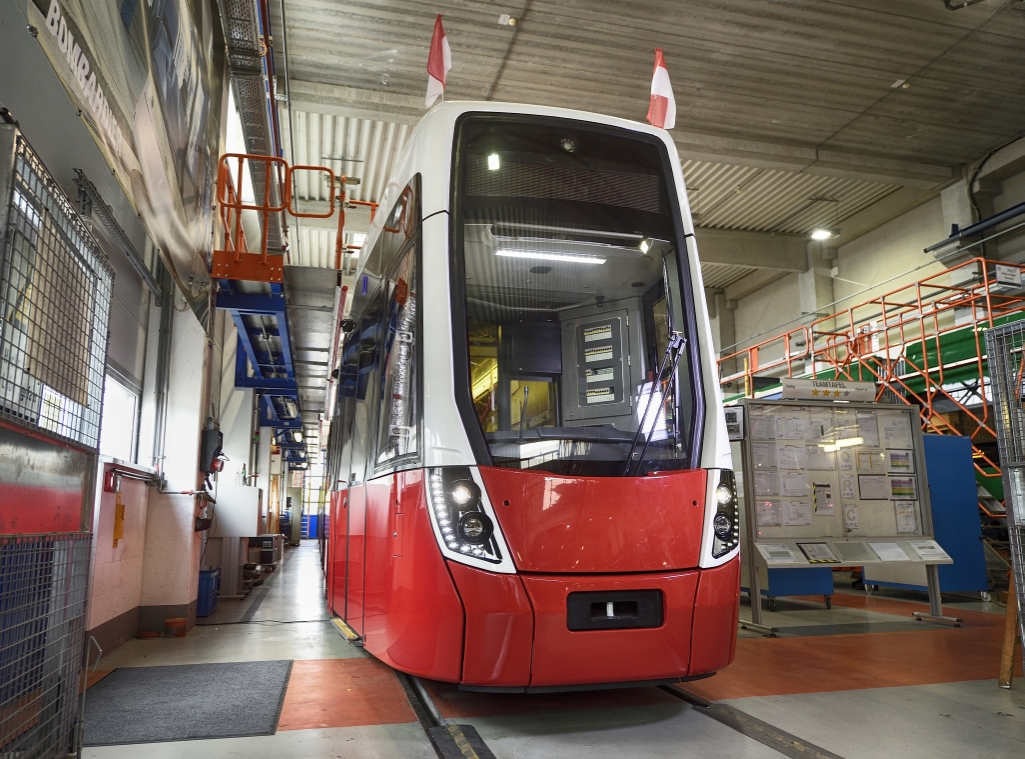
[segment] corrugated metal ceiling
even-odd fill
[[[818,226],[833,226],[898,189],[892,185],[842,178],[701,161],[684,161],[682,167],[696,224],[702,227],[800,234],[806,234]],[[346,187],[350,199],[378,202],[382,195],[399,153],[412,130],[409,125],[293,110],[297,164],[325,165],[340,175],[359,179],[359,184]],[[335,259],[335,231],[302,223],[292,226],[291,264],[300,266],[333,267]],[[296,188],[302,200],[325,200],[329,197],[326,175],[300,174]],[[749,269],[718,265],[710,281],[719,281],[726,267],[742,276]],[[351,232],[345,242],[352,244]]]

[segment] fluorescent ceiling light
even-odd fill
[[[651,246],[651,241],[647,238],[645,238],[640,241],[639,248],[642,253],[647,253]]]
[[[577,255],[550,253],[539,251],[520,250],[512,249],[501,249],[496,252],[496,256],[545,260],[587,264],[604,264],[606,259],[601,257],[586,255]]]
[[[850,438],[838,440],[833,444],[822,445],[822,449],[826,452],[834,452],[842,448],[862,445],[864,441],[862,437],[853,437],[855,438]]]
[[[820,241],[828,240],[834,236],[834,232],[831,230],[823,228],[816,228],[811,233],[811,237],[813,240]]]
[[[488,166],[489,170],[495,171],[500,169],[500,158],[497,153],[493,153],[488,156]]]

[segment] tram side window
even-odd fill
[[[367,463],[373,457],[371,432],[375,409],[379,394],[381,333],[384,304],[384,291],[379,287],[358,322],[353,334],[347,342],[348,351],[355,371],[353,419],[352,426],[351,457],[349,467],[350,485],[362,483],[367,476]]]
[[[383,340],[383,384],[382,401],[379,411],[377,462],[379,466],[386,465],[403,456],[411,456],[417,452],[418,420],[417,385],[418,303],[416,259],[418,247],[414,244],[401,257],[383,286],[388,290],[388,306],[381,335]]]
[[[344,441],[339,463],[340,478],[355,486],[373,475],[376,466],[394,466],[394,459],[416,453],[418,432],[416,326],[418,321],[416,280],[420,213],[418,175],[404,189],[383,222],[381,231],[366,258],[360,274],[364,290],[370,289],[371,295],[357,294],[351,314],[356,326],[344,343],[339,406]]]

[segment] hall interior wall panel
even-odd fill
[[[380,487],[368,489],[368,536],[365,644],[367,650],[385,663],[422,677],[453,682],[460,680],[463,651],[464,615],[459,596],[437,543],[427,509],[422,470],[410,470],[382,477]],[[402,543],[402,556],[394,556],[394,543],[387,527],[397,526],[388,513],[402,513],[401,528],[408,536]]]
[[[113,541],[117,494],[104,491],[101,487],[97,488],[96,512],[93,516],[94,534],[93,563],[89,599],[89,609],[86,629],[90,630],[138,606],[141,594],[148,501],[151,488],[144,481],[122,477],[121,484],[121,495],[124,506],[124,523],[123,536],[115,547]],[[103,475],[112,465],[102,464],[98,467],[101,484]]]
[[[107,363],[140,390],[143,384],[149,305],[149,292],[121,249],[112,241],[103,224],[94,218],[90,228],[115,271],[115,276],[110,311]]]
[[[740,557],[720,566],[702,570],[699,578],[694,607],[694,615],[691,638],[690,674],[718,671],[733,661],[736,645],[736,631],[739,615],[740,587]],[[725,639],[732,639],[732,644],[726,657],[720,642]]]
[[[219,481],[216,494],[215,516],[210,535],[212,537],[226,538],[231,537],[252,537],[260,534],[260,488]]]

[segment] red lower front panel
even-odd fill
[[[593,575],[585,577],[548,577],[526,576],[522,579],[535,613],[535,624],[531,687],[676,678],[688,675],[692,616],[699,572],[689,571],[662,575]],[[567,598],[570,592],[644,590],[659,589],[663,595],[664,624],[659,628],[637,629],[570,631],[567,626]]]
[[[434,535],[424,497],[422,472],[412,471],[379,478],[332,499],[329,593],[332,608],[362,634],[366,650],[391,666],[422,677],[477,686],[512,687],[544,687],[667,679],[708,674],[733,661],[739,598],[739,558],[717,568],[658,573],[503,575],[444,560]],[[567,599],[570,592],[656,590],[662,592],[664,621],[658,628],[572,631],[567,627]],[[352,505],[359,504],[360,512],[353,520]]]
[[[691,648],[690,674],[695,675],[718,671],[733,661],[736,644],[740,594],[740,559],[738,557],[719,567],[701,570],[695,606]]]

